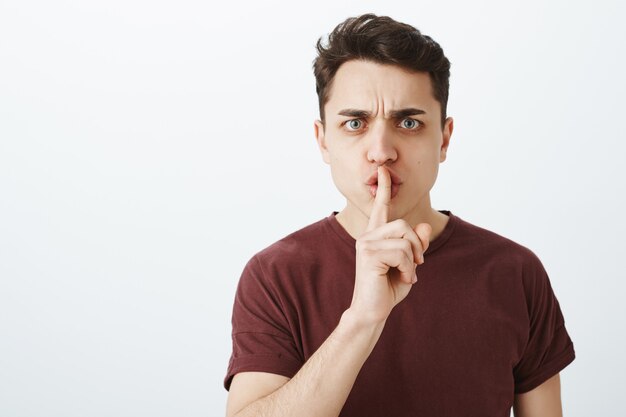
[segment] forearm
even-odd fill
[[[290,416],[315,417],[338,416],[364,363],[369,356],[379,338],[385,323],[365,324],[360,321],[351,310],[347,310],[343,315],[337,327],[294,377],[273,393],[255,401],[237,413],[235,417],[273,417]]]

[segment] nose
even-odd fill
[[[392,135],[385,123],[377,123],[377,126],[373,126],[370,130],[370,136],[368,142],[368,148],[367,155],[368,161],[375,163],[377,165],[382,165],[389,162],[395,161],[397,158],[397,152]]]

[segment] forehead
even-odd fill
[[[385,111],[406,107],[416,107],[433,112],[438,108],[438,103],[433,96],[431,81],[428,72],[411,72],[398,66],[361,60],[351,60],[341,65],[336,73],[331,86],[329,98],[326,107],[332,114],[337,110],[349,107],[376,112],[381,105]]]

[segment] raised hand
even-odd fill
[[[391,197],[391,179],[388,170],[383,166],[378,166],[378,187],[366,232],[356,240],[356,276],[352,303],[350,309],[354,311],[360,319],[370,322],[381,322],[385,320],[393,308],[406,297],[412,286],[417,282],[416,267],[424,262],[423,253],[428,247],[432,227],[426,223],[418,224],[414,230],[405,220],[401,219],[389,222],[389,208]]]

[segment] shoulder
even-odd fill
[[[265,261],[280,259],[286,256],[300,256],[305,254],[314,252],[315,247],[326,240],[325,236],[328,232],[327,226],[328,219],[324,218],[289,234],[263,249],[256,254],[256,257]]]
[[[457,216],[457,222],[454,241],[450,243],[454,246],[468,250],[474,253],[478,253],[503,261],[505,260],[518,265],[526,266],[536,268],[541,266],[541,262],[538,256],[528,247],[512,239],[501,234],[483,227],[474,224],[462,219]]]
[[[294,269],[300,269],[306,265],[310,265],[323,256],[323,251],[319,249],[324,247],[326,248],[334,242],[331,228],[328,223],[328,218],[324,218],[291,233],[259,251],[249,260],[247,268],[251,267],[265,275],[277,276],[277,272],[287,272]]]

